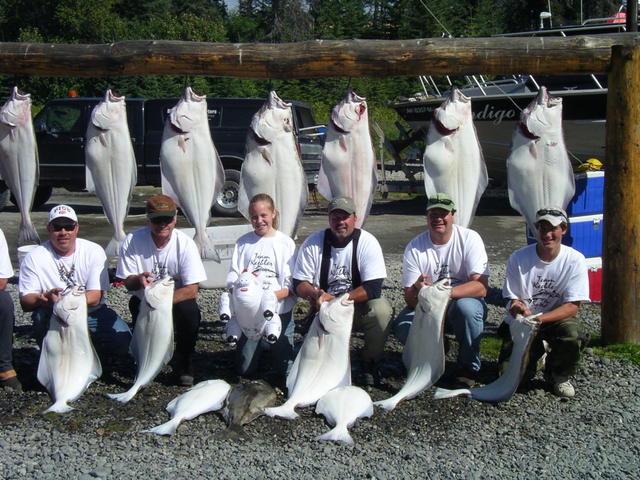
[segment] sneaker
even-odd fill
[[[191,355],[187,356],[179,355],[176,360],[175,369],[175,374],[177,378],[177,384],[181,386],[193,386],[194,382],[193,370],[192,363],[192,359]]]
[[[571,398],[575,396],[575,390],[573,386],[570,382],[567,377],[553,376],[552,385],[552,389],[554,394],[559,397],[566,398]]]

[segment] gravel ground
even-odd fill
[[[392,413],[377,409],[372,418],[360,420],[351,430],[355,447],[311,440],[328,429],[322,417],[316,415],[311,407],[298,410],[302,418],[292,421],[262,417],[245,427],[250,439],[239,444],[223,437],[224,422],[216,412],[183,423],[173,437],[162,437],[138,432],[167,421],[166,404],[185,389],[172,385],[169,366],[150,386],[124,406],[104,397],[104,393],[121,391],[133,380],[133,362],[123,363],[111,377],[94,382],[68,415],[40,414],[51,402],[34,377],[37,364],[37,347],[28,336],[30,320],[19,312],[16,331],[15,362],[26,391],[19,393],[0,390],[0,478],[67,479],[210,478],[365,478],[369,479],[404,478],[640,478],[640,369],[625,361],[600,358],[587,348],[574,382],[578,395],[572,400],[561,400],[545,390],[540,376],[528,390],[516,393],[507,403],[491,405],[464,398],[434,401],[431,388],[412,400],[403,402]],[[239,380],[232,374],[232,352],[222,341],[223,325],[214,320],[219,290],[202,291],[200,302],[205,317],[195,359],[196,381],[219,377],[233,383]],[[369,391],[374,401],[388,397],[402,385],[401,348],[395,338],[390,338],[383,365],[384,384]],[[505,268],[492,264],[490,308],[485,335],[493,336],[502,316],[499,291]],[[400,282],[401,255],[393,254],[386,257],[389,276],[384,293],[398,311],[402,306]],[[583,306],[579,315],[587,332],[600,332],[599,306]],[[121,287],[108,293],[108,302],[127,319],[127,295]],[[496,374],[495,358],[483,358],[482,382],[490,382]],[[361,336],[354,334],[352,352],[361,347]],[[455,351],[453,347],[446,367],[452,370]],[[297,307],[296,320],[305,313]]]

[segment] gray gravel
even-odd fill
[[[251,439],[244,443],[230,442],[222,435],[225,425],[216,412],[182,424],[174,436],[166,438],[138,432],[166,421],[165,404],[185,389],[171,385],[168,368],[153,384],[124,406],[103,397],[105,392],[120,391],[133,377],[133,365],[129,362],[121,366],[112,377],[94,382],[69,415],[39,415],[49,404],[49,398],[34,379],[38,353],[27,335],[29,319],[20,313],[17,321],[16,364],[26,389],[23,393],[0,391],[0,478],[67,479],[207,478],[364,478],[369,479],[414,478],[640,478],[640,368],[623,361],[598,357],[587,347],[574,382],[578,395],[572,400],[561,400],[545,390],[541,379],[503,404],[493,405],[462,398],[434,401],[430,389],[391,412],[376,410],[372,418],[361,420],[352,428],[355,447],[311,440],[328,429],[322,417],[315,415],[312,408],[299,409],[301,419],[293,421],[261,417],[245,428]],[[217,377],[237,382],[233,374],[231,351],[221,342],[222,326],[214,320],[219,290],[204,291],[200,301],[205,317],[196,357],[196,381]],[[385,398],[402,385],[401,346],[391,337],[384,364],[385,384],[369,391],[374,400]],[[485,334],[493,335],[502,315],[499,292],[505,268],[492,264],[490,311]],[[389,276],[384,293],[397,310],[402,307],[400,280],[401,255],[395,254],[386,256]],[[579,316],[587,332],[598,333],[600,328],[599,306],[583,306]],[[126,303],[128,298],[121,288],[109,292],[109,303],[127,318]],[[495,375],[495,358],[483,358],[482,380],[489,382]],[[354,335],[353,351],[361,346],[361,335]],[[296,309],[296,319],[305,313]]]

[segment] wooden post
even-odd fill
[[[612,62],[608,80],[605,185],[602,317],[602,338],[605,343],[640,343],[640,53],[640,47],[613,46],[612,51]]]

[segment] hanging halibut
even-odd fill
[[[449,194],[456,203],[457,209],[454,219],[456,224],[467,227],[472,223],[478,203],[488,183],[488,174],[472,117],[471,99],[453,87],[450,96],[436,109],[428,132],[426,146],[423,158],[425,191],[428,198],[440,192]]]
[[[319,400],[316,406],[316,413],[324,415],[330,425],[335,427],[333,429],[315,438],[315,440],[326,440],[339,441],[349,444],[354,444],[353,440],[349,433],[348,428],[354,425],[358,418],[369,417],[373,416],[373,403],[368,393],[359,387],[351,386],[343,386],[330,391]]]
[[[61,297],[54,305],[48,332],[44,338],[37,373],[38,381],[46,388],[54,402],[45,412],[65,413],[73,409],[67,403],[75,400],[80,397],[92,382],[103,374],[100,361],[90,340],[87,321],[87,303],[84,288],[77,286]]]
[[[39,167],[38,154],[31,113],[31,101],[30,94],[20,94],[15,86],[11,96],[0,110],[0,175],[13,195],[21,214],[21,219],[18,240],[19,246],[31,243],[40,243],[39,237],[31,221],[30,213],[39,179]]]
[[[274,91],[270,91],[268,99],[253,117],[246,143],[246,155],[241,170],[238,205],[238,210],[249,220],[249,203],[254,194],[265,193],[271,196],[279,213],[278,218],[278,230],[293,238],[303,215],[307,203],[308,193],[307,181],[298,150],[294,133],[291,104],[280,99]]]
[[[366,99],[358,95],[350,88],[341,102],[335,106],[332,112],[322,156],[321,165],[318,180],[318,192],[328,200],[341,196],[346,196],[353,199],[356,207],[356,228],[361,228],[365,222],[371,208],[377,183],[377,167],[369,130],[367,107]]]
[[[351,372],[349,354],[349,344],[354,311],[354,302],[348,299],[348,293],[322,304],[320,310],[314,319],[287,378],[288,399],[282,406],[264,409],[265,414],[271,417],[277,416],[289,419],[294,419],[298,417],[294,410],[297,405],[303,407],[316,403],[321,397],[334,388],[351,384]]]
[[[510,205],[524,216],[531,231],[535,233],[535,212],[546,206],[558,206],[565,209],[575,193],[575,184],[571,165],[564,142],[562,127],[562,98],[550,97],[545,87],[541,87],[538,95],[524,110],[512,138],[512,151],[507,160],[507,173]]]
[[[401,400],[413,398],[436,382],[443,375],[445,368],[444,337],[444,322],[452,288],[448,279],[443,279],[431,285],[422,287],[418,295],[418,302],[416,306],[414,319],[409,331],[402,358],[407,370],[407,378],[404,385],[397,394],[385,400],[373,403],[377,406],[389,410],[393,410]]]
[[[110,398],[125,403],[132,399],[141,388],[153,381],[163,368],[171,359],[174,351],[172,310],[173,306],[174,280],[170,277],[163,277],[145,288],[144,295],[136,321],[130,349],[136,363],[136,376],[134,384],[128,391],[118,394],[106,394]]]
[[[212,140],[208,121],[206,96],[196,95],[191,88],[187,87],[183,96],[175,107],[171,109],[164,126],[160,154],[161,180],[163,193],[174,198],[196,231],[194,238],[202,258],[220,260],[212,242],[206,231],[210,218],[210,211],[213,203],[224,182],[224,170],[217,151]]]
[[[175,433],[178,426],[183,420],[191,420],[205,413],[222,409],[231,387],[225,380],[208,380],[199,383],[192,387],[184,393],[173,399],[166,407],[167,412],[171,415],[171,419],[165,423],[150,429],[141,431],[144,433],[153,433],[161,435],[171,435]]]
[[[508,317],[511,338],[513,342],[513,349],[505,372],[495,381],[485,386],[471,389],[457,389],[451,390],[438,388],[434,395],[435,400],[465,395],[481,401],[490,402],[501,402],[509,400],[518,387],[528,364],[529,353],[531,345],[539,330],[540,322],[536,318],[541,314],[535,314],[527,317],[517,315],[515,319]]]
[[[104,100],[94,107],[86,133],[86,151],[85,155],[86,171],[86,189],[90,192],[95,192],[102,204],[107,218],[115,231],[106,249],[107,256],[115,256],[119,254],[120,246],[125,237],[124,222],[128,213],[132,192],[137,180],[137,166],[127,121],[125,97],[116,97],[109,88],[105,94]]]

